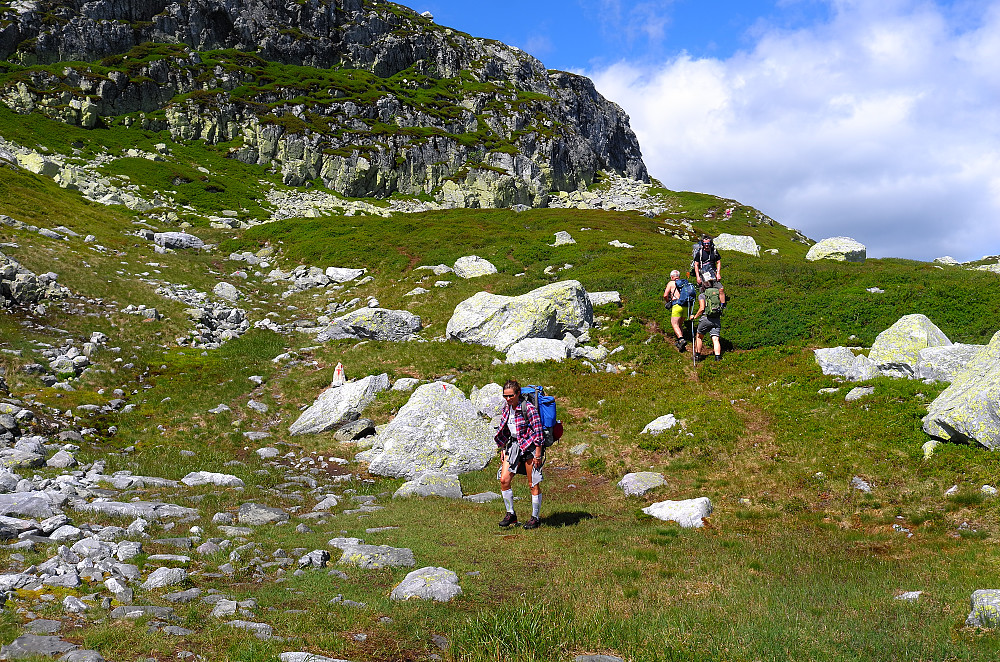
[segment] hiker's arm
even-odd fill
[[[716,265],[716,276],[717,280],[721,280],[721,257],[717,260]]]
[[[699,307],[696,313],[690,316],[690,321],[696,318],[702,314],[705,308],[705,300],[699,297]]]

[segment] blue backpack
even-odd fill
[[[695,299],[696,291],[694,284],[690,283],[687,279],[679,278],[675,282],[676,288],[677,286],[678,297],[671,305],[677,305],[686,306],[692,303]]]
[[[543,388],[537,385],[527,385],[521,387],[522,406],[522,415],[527,419],[527,412],[525,408],[525,401],[530,401],[535,407],[539,414],[543,429],[542,433],[543,439],[542,446],[546,448],[550,446],[562,436],[563,430],[562,423],[557,418],[555,397],[546,395]]]

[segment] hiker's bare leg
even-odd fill
[[[501,456],[501,463],[500,467],[501,471],[500,476],[500,485],[503,490],[510,490],[512,482],[512,475],[510,471],[506,453],[502,453]]]
[[[537,496],[541,494],[540,483],[535,485],[531,485],[534,463],[534,458],[532,455],[530,458],[525,460],[525,467],[530,488],[530,492],[532,496]]]
[[[683,338],[683,331],[681,325],[681,317],[671,317],[671,324],[675,335],[678,339]]]
[[[703,334],[699,332],[696,336],[695,346],[694,350],[696,354],[701,354],[703,349]]]
[[[717,356],[721,355],[721,342],[719,336],[712,336],[712,341],[713,345],[714,353]]]

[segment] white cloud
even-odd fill
[[[962,14],[919,0],[833,0],[830,22],[791,32],[755,25],[753,46],[726,59],[694,59],[684,53],[654,68],[622,62],[589,74],[606,97],[615,100],[629,113],[651,174],[672,189],[703,191],[737,199],[814,238],[847,234],[866,244],[872,257],[892,256],[928,259],[949,253],[962,261],[1000,252],[1000,66],[1000,0],[977,4],[979,14]]]

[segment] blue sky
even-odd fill
[[[966,261],[1000,252],[1000,0],[591,0],[476,2],[449,0],[406,3],[418,11],[431,11],[437,23],[521,47],[548,66],[590,76],[604,96],[620,104],[629,114],[650,173],[670,189],[700,191],[737,199],[812,237],[851,236],[865,244],[871,257],[892,256],[928,260],[947,254]]]

